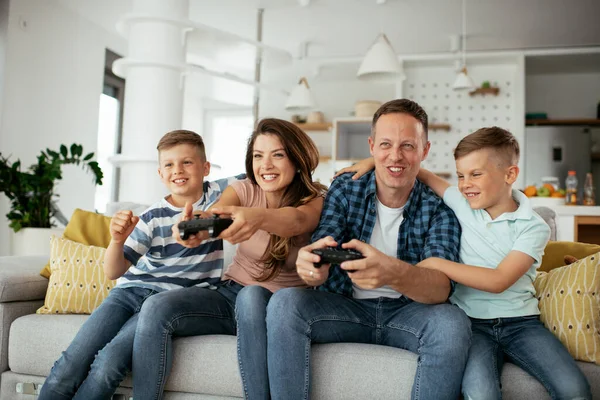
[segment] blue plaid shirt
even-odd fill
[[[429,257],[437,257],[458,262],[460,238],[461,232],[459,222],[451,209],[427,186],[416,180],[404,209],[403,220],[398,233],[397,258],[413,265]],[[320,222],[312,237],[313,242],[327,236],[332,236],[339,245],[355,238],[369,244],[376,218],[376,189],[375,172],[371,171],[357,180],[351,180],[352,174],[344,174],[333,181],[328,191],[323,207]],[[351,281],[346,272],[335,264],[330,270],[328,280],[318,289],[352,297],[353,290]]]

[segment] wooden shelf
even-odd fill
[[[330,156],[320,156],[319,158],[319,162],[327,162],[331,161],[332,157]]]
[[[328,122],[323,122],[325,123],[295,123],[296,126],[305,131],[330,131],[332,127],[332,123]]]
[[[449,124],[445,124],[436,123],[432,124],[429,124],[429,130],[441,130],[450,131],[451,127]]]
[[[487,88],[478,88],[470,92],[469,91],[470,96],[491,94],[497,96],[499,93],[500,89],[497,87],[491,87]]]
[[[594,126],[600,126],[600,119],[528,119],[525,121],[526,125],[571,125]]]

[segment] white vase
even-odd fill
[[[11,239],[11,249],[10,254],[14,256],[44,255],[50,257],[50,241],[51,235],[62,236],[64,228],[23,228],[16,233],[12,232]]]

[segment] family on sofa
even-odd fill
[[[337,177],[328,190],[311,179],[318,162],[318,151],[309,137],[292,123],[276,119],[262,119],[249,140],[246,156],[246,175],[213,182],[203,182],[210,171],[201,137],[190,131],[169,131],[158,144],[160,178],[171,193],[137,217],[127,210],[115,214],[110,225],[112,239],[105,254],[104,273],[118,283],[86,322],[55,365],[42,388],[39,399],[109,399],[130,370],[133,374],[134,399],[160,399],[172,364],[172,337],[214,334],[237,335],[239,368],[245,399],[307,399],[310,393],[310,343],[375,343],[409,350],[419,355],[411,398],[421,399],[480,399],[501,398],[500,375],[505,356],[540,381],[553,399],[591,399],[590,386],[564,345],[541,323],[533,281],[551,230],[533,210],[526,197],[512,187],[518,176],[519,147],[512,134],[498,127],[480,129],[461,140],[455,150],[459,186],[455,188],[419,166],[429,153],[427,113],[416,103],[404,99],[387,102],[374,114],[369,145],[373,157],[343,172],[358,172]],[[177,222],[194,219],[193,213],[205,219],[217,215],[232,217],[233,223],[216,238],[203,231],[182,239]],[[333,247],[355,250],[362,259],[322,265],[313,250]],[[240,246],[223,277],[223,239]]]

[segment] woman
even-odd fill
[[[265,119],[260,121],[248,144],[246,155],[247,180],[236,182],[227,188],[211,212],[217,214],[230,216],[235,221],[219,237],[239,246],[232,262],[216,290],[193,287],[158,294],[147,300],[140,312],[134,344],[133,368],[134,374],[134,399],[160,399],[172,364],[172,337],[211,334],[237,334],[239,363],[245,399],[269,399],[266,346],[266,306],[273,292],[284,287],[301,287],[305,285],[296,273],[295,262],[299,248],[308,243],[312,231],[317,227],[323,202],[324,186],[312,181],[311,175],[318,163],[318,150],[310,138],[292,123],[277,119]],[[178,230],[174,229],[173,235],[183,245],[190,247],[196,246],[207,237],[206,233],[195,235],[184,241],[180,239]],[[185,219],[191,218],[191,209],[187,209]]]

